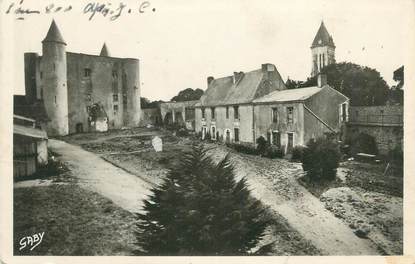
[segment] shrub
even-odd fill
[[[258,155],[264,155],[267,148],[268,148],[269,144],[266,139],[262,136],[261,136],[256,140],[257,146],[257,151]]]
[[[262,155],[268,158],[274,159],[275,158],[283,158],[284,156],[284,152],[281,148],[277,148],[279,147],[273,145],[269,145],[265,150],[264,154]]]
[[[359,133],[356,137],[352,139],[350,143],[351,147],[351,152],[353,155],[360,152],[376,155],[378,154],[378,150],[376,141],[374,137],[364,133]]]
[[[338,167],[340,159],[340,154],[338,145],[334,141],[323,138],[319,138],[316,140],[310,140],[307,145],[307,146],[303,151],[302,163],[303,169],[311,179],[315,181],[320,180],[331,180],[335,179],[337,167]]]
[[[185,153],[177,164],[172,167],[161,185],[154,187],[150,196],[144,202],[143,213],[136,213],[136,244],[142,249],[135,254],[154,255],[240,255],[245,254],[257,244],[262,237],[269,220],[264,220],[265,210],[260,201],[251,197],[245,178],[239,181],[235,180],[234,168],[230,162],[228,155],[217,164],[206,154],[206,150],[201,146],[194,146],[191,152]]]
[[[257,150],[254,146],[250,144],[236,143],[226,143],[226,147],[227,146],[233,149],[234,149],[239,152],[246,154],[255,155],[257,154]]]
[[[389,151],[388,156],[388,161],[394,165],[399,167],[403,167],[403,151],[401,147],[400,146],[396,146],[395,148]]]
[[[295,146],[292,151],[292,157],[291,159],[295,161],[301,161],[302,159],[304,148],[303,146]]]
[[[189,134],[187,130],[188,129],[183,128],[179,128],[181,129],[177,130],[176,135],[180,137],[185,137],[189,135]]]

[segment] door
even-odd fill
[[[278,146],[276,147],[281,148],[281,137],[279,132],[275,131],[273,131],[272,134],[273,145]]]
[[[293,148],[293,140],[294,134],[292,133],[288,133],[287,151],[287,153],[291,153]]]
[[[235,142],[239,142],[239,128],[234,128],[234,140]]]
[[[225,137],[226,143],[230,143],[230,131],[228,130],[226,130],[226,136]]]

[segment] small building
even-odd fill
[[[162,120],[164,125],[170,125],[176,123],[185,126],[187,130],[195,130],[195,107],[199,100],[192,100],[194,101],[170,102],[166,102],[160,103],[160,112]]]
[[[290,153],[294,146],[301,145],[306,145],[310,139],[315,139],[329,133],[337,134],[341,138],[345,129],[345,124],[348,119],[348,115],[349,99],[345,96],[320,80],[318,86],[277,91],[264,96],[253,101],[254,107],[254,137],[263,136],[267,141],[276,146],[283,149],[285,153]]]
[[[34,119],[26,118],[18,115],[14,115],[13,134],[13,162],[14,178],[18,178],[33,175],[38,170],[39,166],[46,165],[48,161],[48,157],[47,142],[48,138],[45,131],[36,127]]]

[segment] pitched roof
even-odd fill
[[[322,21],[319,29],[313,41],[311,48],[315,47],[324,46],[328,46],[335,47],[333,40],[333,39],[329,33],[328,32],[323,22]]]
[[[109,57],[110,55],[110,54],[107,47],[106,43],[104,43],[100,53],[100,56],[104,56]]]
[[[51,24],[47,34],[45,38],[42,42],[57,42],[66,45],[66,43],[63,38],[56,24],[55,20],[53,20]]]
[[[299,101],[303,101],[309,98],[313,95],[319,92],[326,87],[320,88],[316,86],[312,87],[302,88],[293,89],[289,89],[280,91],[275,91],[269,94],[254,100],[254,103],[258,103],[279,102]]]
[[[265,78],[264,74],[271,74],[280,80],[281,78],[276,68],[273,64],[263,64],[260,70],[259,69],[244,73],[245,72],[233,73],[235,75],[214,79],[209,83],[208,88],[200,99],[200,103],[196,106],[208,106],[223,105],[240,104],[252,102],[255,98],[260,87],[261,81]],[[275,85],[279,85],[277,81]]]

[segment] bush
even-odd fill
[[[303,156],[304,148],[303,146],[295,146],[292,151],[292,157],[291,159],[295,161],[301,161]]]
[[[226,146],[236,150],[237,151],[245,154],[256,155],[257,155],[257,150],[254,146],[250,144],[236,143],[226,143]]]
[[[263,154],[264,157],[271,158],[271,159],[278,158],[283,158],[284,156],[284,151],[280,148],[277,147],[273,145],[270,145],[269,147],[268,145]]]
[[[188,131],[186,131],[188,130],[184,128],[180,128],[178,131],[177,129],[176,136],[183,137],[185,137],[189,135]]]
[[[331,180],[335,179],[337,167],[339,166],[340,156],[339,148],[337,144],[333,141],[325,138],[319,138],[316,140],[310,140],[307,145],[307,146],[303,151],[302,163],[303,169],[307,174],[311,180],[315,181],[322,180]]]
[[[239,181],[235,180],[234,168],[230,162],[228,155],[217,164],[206,154],[206,150],[201,146],[194,146],[192,151],[183,155],[179,162],[170,169],[162,184],[152,189],[152,194],[144,202],[143,213],[136,213],[136,244],[142,249],[135,254],[154,255],[240,255],[247,254],[261,239],[268,222],[264,217],[265,210],[260,201],[252,198],[245,179]]]
[[[378,154],[378,150],[376,141],[374,137],[364,133],[359,133],[356,137],[352,139],[350,143],[351,147],[351,151],[352,155],[354,155],[361,152],[364,153],[376,155]]]
[[[269,144],[266,139],[262,136],[261,136],[256,140],[257,146],[257,151],[258,155],[264,155],[266,151],[269,146]]]
[[[400,146],[396,146],[395,148],[389,151],[388,156],[388,161],[394,165],[399,167],[403,167],[403,151],[401,147]]]

